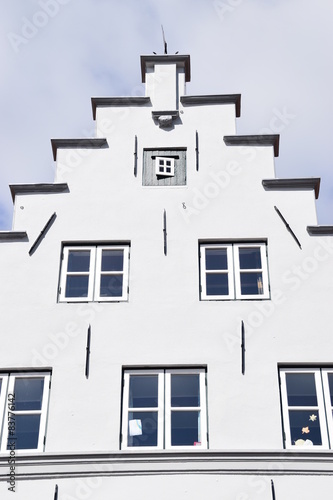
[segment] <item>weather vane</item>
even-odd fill
[[[162,31],[163,40],[164,46],[164,54],[167,54],[167,43],[165,39],[164,28],[163,30],[163,25],[161,25]]]
[[[164,54],[166,55],[168,54],[167,49],[167,43],[165,37],[163,26],[164,25],[161,25],[162,31],[163,40],[164,50]],[[152,51],[154,52],[152,53],[156,55],[156,52]],[[178,50],[177,52],[174,54],[178,54]]]

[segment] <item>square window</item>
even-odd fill
[[[174,176],[175,169],[174,164],[175,161],[174,158],[161,157],[157,156],[155,160],[156,164],[156,175],[161,176],[159,175],[168,176]]]
[[[145,186],[164,187],[181,186],[185,186],[187,181],[186,152],[186,148],[181,147],[167,148],[162,148],[144,149],[143,152],[142,175],[142,185]]]
[[[59,293],[59,301],[66,302],[101,301],[120,301],[127,300],[128,290],[129,245],[101,246],[95,246],[76,247],[64,246]]]
[[[29,374],[25,373],[0,373],[0,411],[3,416],[3,423],[0,422],[0,428],[2,428],[1,443],[1,451],[4,452],[8,450],[43,451],[48,403],[50,379],[50,373],[34,373]]]
[[[216,244],[200,244],[200,256],[201,300],[251,299],[264,299],[269,297],[268,271],[266,253],[266,245],[263,243],[254,244],[222,243]]]
[[[204,369],[154,369],[150,370],[124,370],[123,414],[122,431],[122,449],[176,449],[192,449],[196,447],[207,448],[206,386],[205,381],[206,374]]]
[[[282,411],[285,437],[285,447],[293,449],[323,448],[328,449],[333,437],[332,414],[332,390],[333,370],[317,368],[295,369],[280,369]]]

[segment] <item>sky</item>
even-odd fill
[[[242,93],[242,115],[237,120],[237,134],[280,133],[280,156],[274,160],[278,178],[321,177],[320,195],[317,204],[318,224],[333,225],[333,160],[332,156],[333,76],[333,0],[41,0],[1,0],[0,38],[1,74],[0,85],[0,230],[11,230],[13,206],[8,185],[15,184],[53,182],[55,169],[50,142],[52,138],[94,137],[95,123],[92,118],[90,97],[144,95],[140,69],[140,54],[163,53],[162,24],[170,53],[191,54],[191,81],[187,86],[187,95]]]

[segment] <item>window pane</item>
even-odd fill
[[[155,411],[150,411],[146,412],[129,412],[128,444],[128,446],[140,447],[147,446],[157,446],[157,434],[158,430],[157,415],[158,413]]]
[[[65,297],[88,297],[88,291],[89,275],[82,276],[78,275],[71,276],[73,275],[67,275],[66,288]]]
[[[70,272],[89,272],[90,262],[90,250],[79,250],[77,251],[69,251],[68,256],[68,264],[67,271]]]
[[[171,407],[196,407],[200,406],[199,381],[199,374],[186,374],[182,375],[176,374],[171,374]]]
[[[228,295],[229,293],[228,278],[228,274],[224,273],[216,274],[218,273],[210,273],[206,275],[206,295]]]
[[[0,396],[1,394],[2,380],[0,377]]]
[[[286,376],[286,380],[288,400],[288,406],[317,406],[317,400],[314,373],[287,373]]]
[[[123,271],[123,255],[124,251],[121,249],[117,249],[113,250],[103,250],[102,253],[102,265],[101,270],[104,271]]]
[[[303,446],[320,445],[322,444],[320,428],[319,415],[317,410],[290,410],[289,413],[291,437],[292,444],[298,446]]]
[[[199,427],[200,411],[171,411],[171,446],[192,446],[198,444],[201,438],[199,436]]]
[[[261,264],[261,260],[260,247],[254,247],[256,248],[250,247],[242,247],[244,248],[239,248],[239,257],[240,269],[261,269],[262,265]]]
[[[206,270],[228,270],[227,255],[227,249],[225,248],[212,248],[210,249],[206,248],[205,252]]]
[[[158,406],[158,375],[131,375],[129,383],[129,408],[152,408]]]
[[[333,407],[333,373],[328,373],[328,380],[329,386],[330,398],[331,404]]]
[[[17,439],[15,440],[16,446],[15,444],[16,449],[35,449],[38,447],[38,443],[40,420],[40,415],[15,415],[15,427],[14,436],[9,436],[8,440],[7,449],[9,449],[8,445],[11,441],[11,437]]]
[[[100,290],[100,297],[122,297],[123,287],[123,275],[101,275]]]
[[[44,378],[16,378],[15,381],[14,391],[15,397],[15,411],[30,410],[41,410],[44,384]]]
[[[241,290],[241,295],[258,295],[263,294],[263,288],[262,273],[260,272],[246,273],[248,272],[240,272]]]

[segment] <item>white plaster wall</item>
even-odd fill
[[[111,477],[83,477],[64,479],[21,481],[16,483],[15,499],[22,500],[29,498],[47,498],[53,499],[55,484],[58,484],[58,499],[63,500],[101,500],[114,497],[120,500],[126,500],[133,497],[139,500],[155,500],[157,495],[160,500],[168,500],[172,497],[179,499],[193,498],[195,500],[200,500],[209,494],[210,500],[238,500],[252,498],[263,500],[271,500],[271,476],[241,475],[221,475],[217,474],[197,475],[171,475]],[[294,500],[296,496],[305,500],[312,500],[319,495],[324,498],[328,497],[333,485],[333,477],[325,476],[290,476],[273,476],[276,496],[277,499],[281,497],[285,500]],[[13,498],[13,493],[7,490],[7,483],[0,483],[0,490],[1,498],[5,500]]]
[[[161,130],[152,120],[151,107],[101,108],[97,109],[97,130],[105,132],[109,147],[101,150],[58,150],[56,182],[68,182],[70,193],[16,195],[14,230],[27,230],[29,242],[1,243],[1,313],[2,347],[0,354],[0,369],[40,367],[51,367],[53,371],[46,445],[47,452],[119,451],[121,399],[121,375],[123,366],[190,365],[207,365],[209,445],[211,449],[283,449],[277,368],[279,363],[330,363],[331,313],[333,258],[332,238],[310,237],[305,226],[317,223],[313,191],[264,191],[261,179],[274,177],[273,147],[225,146],[222,136],[235,134],[235,105],[181,107],[180,122],[168,130]],[[211,239],[267,239],[269,272],[272,298],[266,301],[222,301],[200,302],[199,294],[198,240]],[[95,304],[57,303],[61,245],[70,242],[131,241],[131,252],[128,302]],[[142,187],[142,150],[150,147],[187,147],[187,187]],[[54,211],[57,219],[31,258],[27,252]],[[92,329],[90,375],[88,381],[84,375],[86,336],[89,323]],[[246,322],[246,373],[241,376],[240,321]],[[274,210],[274,204],[280,209],[302,243],[301,251]],[[165,208],[167,215],[168,255],[163,254],[162,216]],[[134,135],[138,136],[138,176],[134,176]],[[195,164],[195,130],[199,132],[199,172]],[[302,486],[303,498],[310,498],[309,489]],[[133,478],[133,489],[139,488]]]

